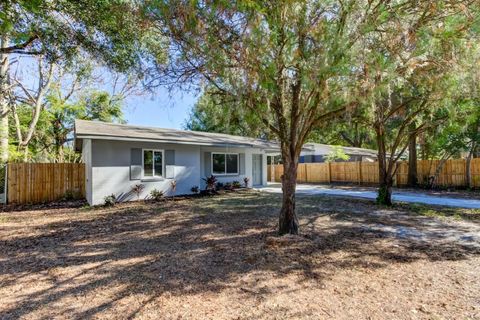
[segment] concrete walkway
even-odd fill
[[[406,192],[395,190],[393,196],[393,200],[403,202],[428,204],[433,205],[447,206],[474,209],[480,209],[480,200],[472,199],[466,199],[446,197],[434,196],[418,192],[419,193]],[[376,199],[377,195],[375,191],[348,189],[341,189],[329,188],[322,186],[305,184],[297,185],[297,194],[312,195],[329,195],[361,198]],[[272,184],[265,187],[261,187],[256,189],[264,192],[277,193],[282,193],[280,184]]]

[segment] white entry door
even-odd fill
[[[262,167],[263,169],[262,162],[262,155],[260,154],[253,154],[252,157],[252,184],[255,186],[262,185]]]

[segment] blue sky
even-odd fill
[[[177,91],[172,93],[165,88],[160,87],[155,90],[155,95],[147,94],[140,96],[128,96],[125,102],[124,114],[125,118],[129,124],[160,127],[165,128],[182,129],[190,111],[197,99],[198,92],[181,92]],[[35,88],[38,80],[37,67],[35,60],[31,57],[22,57],[18,60],[22,62],[18,69],[18,73],[22,76],[24,82],[27,87]],[[99,69],[103,79],[98,83],[94,84],[95,89],[105,90],[112,94],[112,86],[110,72],[106,69]],[[14,56],[14,58],[19,58],[19,56]]]
[[[133,96],[126,99],[124,113],[126,119],[129,124],[152,126],[166,128],[182,129],[186,119],[197,98],[195,94],[191,92],[180,92],[170,93],[165,89],[161,88],[156,91],[155,96]]]

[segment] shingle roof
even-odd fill
[[[278,150],[279,146],[276,142],[262,139],[258,139],[246,137],[215,133],[192,131],[141,126],[120,124],[108,123],[97,121],[77,120],[75,122],[75,138],[80,139],[84,138],[141,141],[151,141],[169,143],[216,146],[233,146],[252,147],[271,150]]]

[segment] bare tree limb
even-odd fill
[[[35,40],[39,39],[38,35],[35,34],[32,36],[24,42],[23,43],[12,46],[0,48],[0,53],[7,54],[15,53],[24,54],[40,54],[37,52],[38,53],[33,53],[34,51],[29,52],[25,52],[24,50],[31,45],[32,45]]]

